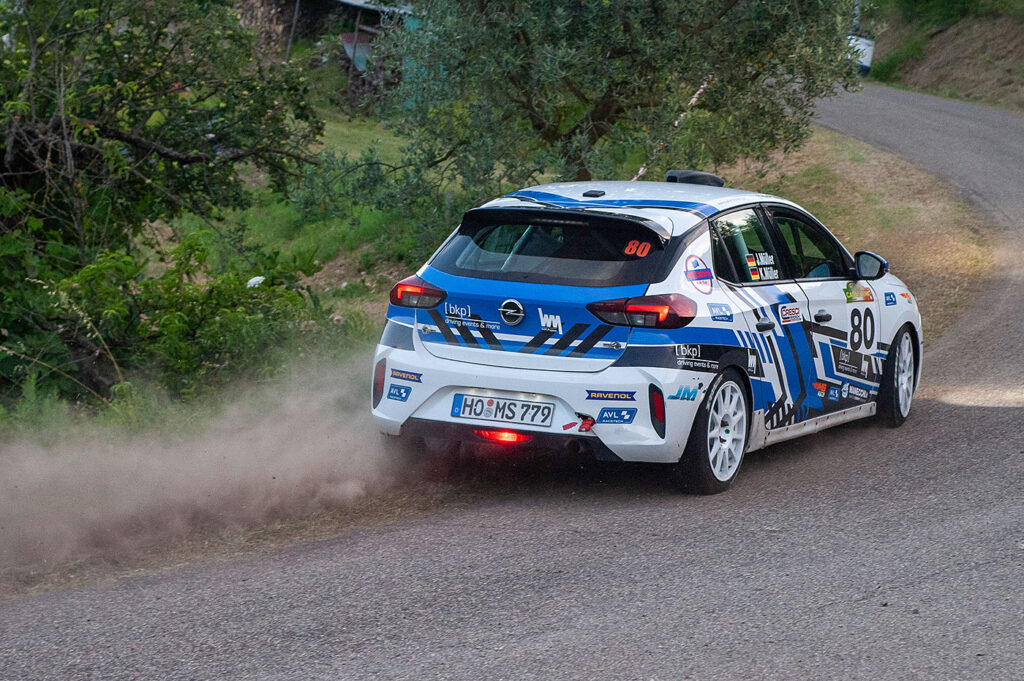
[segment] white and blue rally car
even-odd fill
[[[513,192],[466,213],[457,229],[419,271],[392,289],[386,326],[376,351],[372,388],[372,415],[383,433],[450,443],[475,441],[590,450],[599,459],[671,463],[681,485],[702,493],[721,492],[731,484],[747,451],[873,414],[890,427],[900,425],[908,415],[922,365],[921,319],[914,296],[877,255],[864,251],[852,256],[822,224],[794,203],[774,196],[723,188],[719,177],[692,171],[671,171],[666,182],[587,182],[550,184]]]

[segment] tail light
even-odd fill
[[[603,321],[610,324],[649,328],[680,328],[685,326],[695,318],[697,311],[697,302],[679,294],[664,294],[630,298],[616,299],[591,303],[586,306],[589,311]]]
[[[386,373],[386,360],[382,359],[375,365],[372,388],[372,405],[375,409],[379,404],[383,395]]]
[[[474,433],[486,439],[497,442],[506,443],[519,443],[531,441],[532,436],[507,430],[474,430]]]
[[[652,383],[649,388],[649,394],[650,412],[652,424],[655,430],[660,437],[665,438],[666,423],[665,400],[662,391],[654,385]]]
[[[414,308],[433,308],[446,298],[446,292],[429,284],[417,276],[413,275],[401,281],[393,287],[390,293],[390,301],[393,305]]]

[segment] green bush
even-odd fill
[[[871,74],[877,80],[887,82],[894,80],[900,71],[906,66],[923,58],[924,54],[924,47],[923,40],[919,37],[910,38],[896,50],[872,65]]]

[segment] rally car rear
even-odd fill
[[[580,211],[491,207],[469,212],[458,230],[418,274],[397,284],[392,291],[387,324],[376,353],[372,389],[372,414],[382,432],[394,435],[527,446],[586,448],[602,458],[667,462],[678,460],[709,374],[680,369],[678,336],[699,314],[695,300],[675,292],[651,293],[651,286],[678,269],[685,244],[664,223],[635,215],[584,214]]]

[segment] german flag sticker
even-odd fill
[[[751,280],[756,281],[760,280],[760,276],[757,267],[755,257],[751,254],[746,254],[746,260],[750,274]]]

